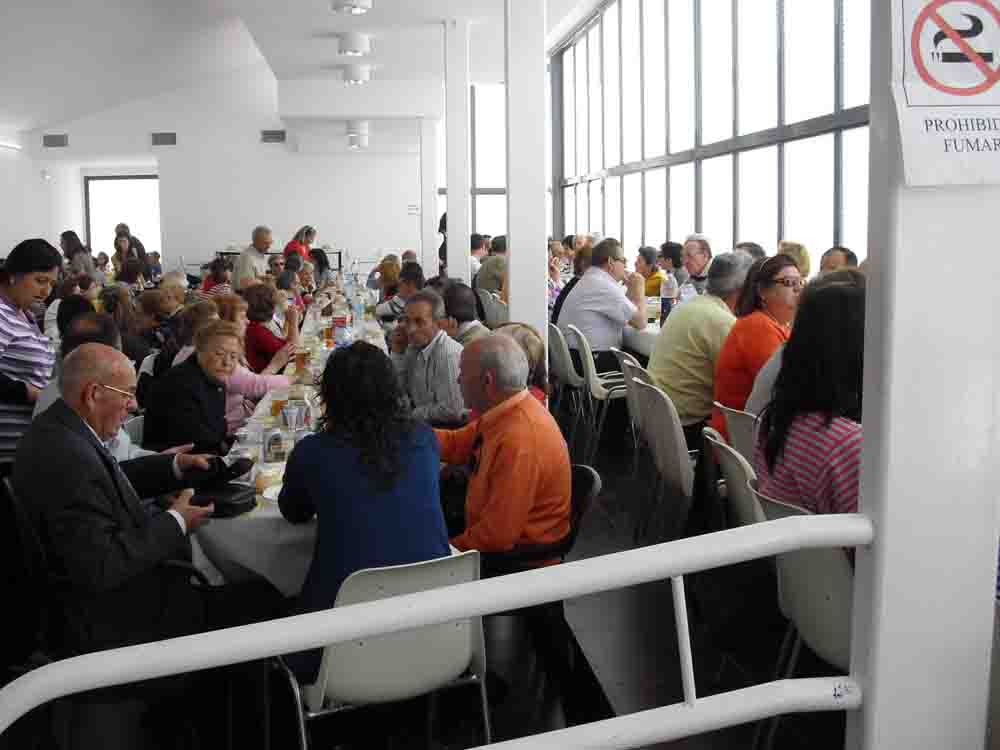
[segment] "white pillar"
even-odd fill
[[[546,101],[545,0],[505,0],[505,25],[507,148],[508,256],[510,320],[531,324],[540,331],[544,340],[547,335],[547,287],[546,178],[545,161],[548,157],[545,138]]]
[[[470,84],[469,61],[469,23],[467,19],[448,19],[445,24],[446,67],[446,128],[448,265],[448,276],[470,283],[471,188],[470,163]]]
[[[438,248],[440,241],[437,231],[439,218],[437,211],[438,178],[437,169],[438,130],[439,124],[437,119],[423,118],[418,121],[420,150],[420,179],[421,201],[420,228],[421,250],[421,264],[428,278],[436,274],[438,263]]]
[[[1000,204],[999,186],[907,188],[903,181],[898,124],[889,85],[892,59],[891,18],[897,3],[873,2],[869,254],[864,399],[863,511],[872,518],[876,532],[872,548],[857,551],[852,669],[863,690],[863,709],[848,716],[848,747],[977,750],[983,747],[997,555],[996,498],[998,494],[997,394],[1000,390],[1000,336],[997,329],[1000,269],[994,258],[995,232],[988,208]]]

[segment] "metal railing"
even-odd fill
[[[801,549],[864,546],[873,540],[873,524],[860,514],[786,518],[521,573],[251,625],[83,655],[56,662],[31,671],[0,690],[0,733],[32,709],[53,700],[84,691],[243,662],[477,616],[485,615],[672,578],[685,702],[504,743],[504,748],[633,748],[795,711],[832,711],[858,708],[862,700],[859,686],[849,677],[783,680],[698,699],[696,692],[682,581],[683,575]]]

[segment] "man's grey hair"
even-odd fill
[[[259,236],[265,233],[270,234],[273,232],[268,226],[264,225],[259,225],[253,229],[252,236],[252,241],[256,241]]]
[[[714,258],[708,270],[707,278],[706,293],[722,298],[740,290],[744,284],[748,272],[753,262],[753,258],[748,253],[741,251],[722,253]]]
[[[407,307],[420,302],[429,304],[431,311],[431,315],[434,320],[444,320],[447,316],[446,308],[442,297],[434,291],[428,289],[424,289],[415,293],[408,298],[406,304]]]
[[[481,371],[491,371],[495,373],[497,389],[508,392],[518,392],[526,389],[530,369],[526,354],[520,344],[510,336],[500,333],[493,333],[479,339],[477,343],[479,354]]]
[[[83,386],[90,383],[106,383],[113,378],[116,368],[120,366],[123,355],[118,351],[100,343],[85,343],[72,351],[62,362],[59,378],[60,392],[71,401],[77,399]]]
[[[188,289],[188,281],[186,275],[183,271],[171,271],[164,275],[160,283],[160,288],[177,287],[186,290]]]

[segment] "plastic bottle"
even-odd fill
[[[661,307],[660,324],[662,325],[666,319],[675,303],[678,292],[678,287],[677,280],[671,272],[667,272],[665,279],[661,283],[660,291],[661,303]]]

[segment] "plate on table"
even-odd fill
[[[277,502],[282,486],[281,484],[277,484],[265,488],[262,495],[265,499],[271,502]]]

